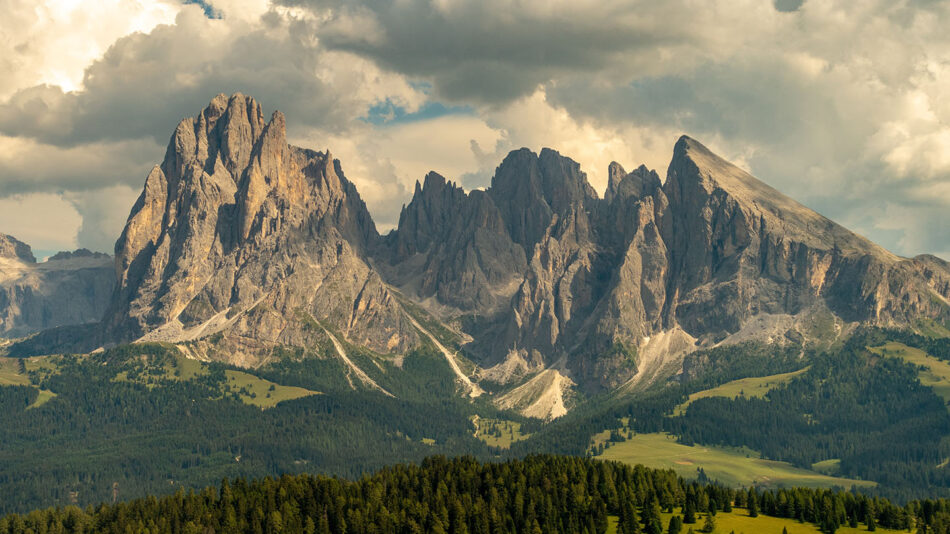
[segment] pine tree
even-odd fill
[[[702,527],[701,531],[706,533],[710,533],[714,532],[715,528],[715,518],[711,514],[707,514],[706,517],[703,528]]]
[[[623,534],[638,534],[641,532],[640,523],[640,519],[635,507],[630,498],[625,498],[621,510],[621,515],[618,527],[618,532],[622,530]]]
[[[659,502],[656,495],[652,494],[644,507],[643,512],[642,520],[644,524],[644,531],[648,534],[662,534],[661,509]]]
[[[695,506],[691,500],[687,500],[687,501],[684,507],[684,513],[683,522],[686,524],[696,524],[695,510]]]
[[[750,517],[758,517],[758,497],[753,487],[752,489],[749,490],[748,497],[748,508]]]
[[[667,534],[680,534],[682,530],[683,522],[679,515],[674,515],[670,520],[668,527]]]

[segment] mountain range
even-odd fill
[[[563,415],[583,396],[616,391],[637,392],[681,372],[686,353],[753,340],[780,345],[829,346],[860,325],[916,329],[922,321],[950,324],[950,264],[934,256],[900,257],[794,201],[685,135],[677,141],[665,178],[642,165],[631,172],[611,162],[604,197],[592,188],[578,163],[552,149],[511,151],[499,165],[486,189],[467,191],[434,171],[426,175],[401,213],[396,230],[381,236],[355,186],[333,155],[287,144],[285,116],[277,111],[266,121],[259,103],[246,95],[219,95],[196,116],[179,122],[162,161],[152,169],[116,243],[114,259],[84,251],[59,255],[37,264],[26,244],[0,236],[0,334],[13,338],[60,326],[10,343],[7,350],[18,355],[88,350],[134,342],[169,342],[190,358],[256,368],[330,341],[356,389],[384,390],[347,351],[355,347],[375,360],[401,363],[401,355],[422,344],[436,347],[456,375],[459,394],[470,398],[488,394],[497,407],[544,419]]]

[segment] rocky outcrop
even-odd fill
[[[0,233],[0,258],[4,258],[22,261],[35,264],[36,260],[32,253],[31,247],[11,236]]]
[[[740,329],[749,319],[761,314],[796,314],[817,304],[824,305],[844,320],[881,325],[905,325],[920,317],[946,317],[949,309],[946,305],[946,264],[940,261],[901,258],[798,203],[722,159],[694,140],[683,136],[676,146],[664,189],[670,201],[670,217],[663,236],[669,247],[670,278],[667,293],[669,312],[692,335],[717,340]]]
[[[238,93],[230,97],[219,95],[196,117],[182,120],[171,140],[163,162],[152,170],[116,245],[117,290],[103,322],[111,340],[194,340],[217,334],[216,356],[241,365],[256,365],[265,359],[277,344],[305,345],[313,335],[325,335],[311,323],[316,320],[329,324],[353,343],[381,352],[404,351],[418,342],[418,334],[389,290],[364,257],[379,235],[358,193],[329,152],[316,152],[287,144],[284,117],[277,111],[265,122],[259,103]]]
[[[507,231],[506,222],[491,196],[478,190],[467,193],[435,172],[427,174],[422,185],[417,182],[413,199],[400,213],[399,231],[389,235],[384,245],[386,257],[377,263],[390,281],[408,295],[448,308],[448,313],[489,312],[507,304],[522,278],[526,263],[524,248],[513,241]]]
[[[496,171],[490,188],[478,197],[492,200],[492,238],[510,251],[510,242],[524,249],[526,264],[520,273],[515,262],[505,265],[506,280],[520,280],[520,285],[503,306],[484,307],[477,298],[459,306],[455,291],[463,278],[469,281],[465,294],[485,292],[493,284],[452,269],[427,269],[425,293],[432,311],[444,303],[490,317],[472,324],[470,351],[487,369],[485,376],[524,376],[506,371],[513,356],[565,372],[583,388],[596,389],[653,381],[663,372],[672,372],[682,353],[727,339],[783,339],[805,340],[819,335],[804,317],[820,317],[841,324],[852,322],[897,326],[911,324],[919,317],[950,319],[949,269],[946,262],[930,256],[906,259],[894,255],[794,201],[717,156],[695,140],[683,136],[677,144],[664,184],[656,173],[642,166],[628,174],[618,162],[610,163],[605,198],[599,200],[576,163],[546,148],[538,156],[524,148],[510,153]],[[388,237],[393,243],[424,243],[426,265],[443,265],[458,257],[442,244],[453,241],[463,232],[448,229],[472,227],[460,214],[472,195],[431,175],[405,211],[396,232]],[[397,254],[389,262],[398,268],[401,260]],[[437,236],[428,233],[435,227],[446,232]]]
[[[115,281],[111,256],[94,253],[81,249],[74,252],[60,252],[40,264],[36,262],[29,246],[9,236],[0,235],[0,337],[17,337],[56,327],[97,322],[109,304]]]

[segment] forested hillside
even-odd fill
[[[354,481],[305,475],[250,481],[243,479],[229,480],[197,492],[178,491],[175,495],[81,509],[74,506],[0,518],[0,534],[22,534],[28,532],[151,532],[194,533],[206,532],[401,533],[553,533],[602,534],[611,528],[620,533],[682,532],[676,526],[706,531],[719,511],[786,518],[788,525],[805,522],[819,526],[823,532],[832,533],[843,527],[902,529],[919,528],[918,532],[946,533],[950,527],[950,501],[914,501],[901,508],[884,499],[824,490],[786,489],[775,491],[739,490],[682,480],[670,472],[586,459],[544,455],[501,463],[480,463],[469,457],[450,460],[431,456],[419,465],[396,465]],[[662,516],[674,511],[678,512],[665,522]]]
[[[823,485],[850,487],[854,480],[869,482],[861,491],[898,500],[948,496],[949,478],[945,471],[950,423],[942,382],[921,383],[923,368],[899,357],[898,347],[918,351],[917,359],[935,365],[949,358],[945,341],[899,332],[866,328],[839,346],[815,352],[790,343],[783,347],[754,342],[699,351],[686,358],[682,374],[635,395],[620,392],[589,398],[563,418],[547,423],[497,409],[488,399],[468,400],[455,395],[456,381],[445,359],[431,347],[420,347],[397,364],[383,360],[377,365],[354,350],[352,355],[394,399],[377,390],[354,388],[341,361],[318,354],[288,354],[255,371],[186,359],[174,347],[160,344],[125,345],[94,355],[2,360],[0,365],[0,393],[0,513],[22,512],[47,506],[87,505],[170,493],[215,484],[223,478],[275,476],[286,473],[308,473],[355,478],[395,462],[417,462],[432,454],[470,455],[480,460],[506,460],[540,453],[591,456],[643,434],[648,443],[665,431],[685,445],[742,447],[742,454],[789,462],[792,467],[832,475]],[[786,376],[756,395],[690,397],[748,377]],[[755,484],[776,489],[776,484],[760,477]]]

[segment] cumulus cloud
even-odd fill
[[[66,230],[78,228],[82,223],[82,217],[71,203],[60,194],[48,193],[26,194],[0,198],[0,227],[3,233],[7,233],[29,244],[36,250],[55,251],[77,249],[76,231]]]
[[[740,9],[720,10],[714,3],[699,9],[689,1],[644,2],[589,0],[535,0],[503,1],[409,0],[398,2],[311,0],[283,0],[284,4],[308,8],[321,19],[320,38],[326,46],[362,54],[395,71],[430,79],[441,98],[488,103],[506,102],[533,94],[538,86],[564,75],[583,73],[609,78],[627,79],[632,73],[663,73],[675,64],[687,63],[712,54],[728,54],[734,46],[727,37],[731,29],[724,24],[727,16],[739,24],[772,14],[775,10],[761,2],[744,1]],[[751,31],[765,31],[763,25],[748,25]]]
[[[4,21],[0,44],[0,143],[0,196],[52,194],[83,215],[74,232],[82,243],[104,243],[128,210],[124,194],[137,189],[179,119],[195,114],[215,93],[240,91],[257,97],[267,110],[284,110],[294,143],[335,152],[384,231],[394,223],[416,180],[432,168],[471,188],[484,186],[508,149],[552,147],[580,162],[597,189],[604,189],[606,165],[613,159],[631,167],[643,162],[663,173],[677,135],[687,132],[781,190],[901,254],[950,251],[947,215],[950,211],[950,67],[950,6],[947,2],[864,0],[858,1],[744,0],[651,2],[636,0],[399,0],[210,0],[203,3],[216,18],[209,18],[200,6],[144,0],[113,10],[94,14],[104,21],[100,33],[81,12],[57,11],[50,1],[35,13],[22,1]],[[71,49],[61,60],[51,50],[82,41],[84,34],[94,46]],[[437,104],[452,113],[423,114]],[[74,65],[66,75],[59,65]]]
[[[198,5],[180,6],[172,23],[154,25],[147,33],[135,32],[118,37],[103,54],[86,65],[79,89],[71,91],[46,83],[21,87],[0,103],[0,197],[52,191],[71,193],[70,199],[82,217],[82,224],[65,233],[78,236],[80,245],[110,251],[131,204],[127,188],[139,189],[149,167],[160,160],[165,146],[178,121],[201,110],[215,93],[240,91],[255,96],[268,109],[280,108],[288,117],[292,134],[318,127],[341,136],[351,129],[356,136],[363,125],[358,119],[373,105],[385,101],[410,111],[418,108],[425,95],[400,75],[381,71],[370,61],[345,52],[323,49],[312,35],[311,20],[271,9],[253,0],[216,1],[212,6],[219,18],[209,18]]]
[[[27,136],[46,143],[68,146],[106,140],[121,140],[151,136],[164,143],[181,117],[192,115],[218,93],[244,92],[255,96],[267,105],[280,107],[291,119],[290,124],[319,124],[344,129],[371,104],[387,98],[405,107],[417,106],[422,97],[400,76],[383,73],[366,60],[340,52],[329,52],[318,46],[306,21],[268,13],[256,24],[230,19],[209,19],[198,6],[187,6],[177,16],[173,25],[159,25],[149,33],[136,33],[118,39],[101,57],[86,68],[82,91],[64,92],[59,86],[39,85],[19,90],[0,107],[0,131],[8,135]]]
[[[98,0],[94,2],[37,2],[33,0],[6,0],[3,5],[3,20],[0,40],[0,96],[8,96],[18,89],[39,84],[57,85],[68,91],[80,88],[85,67],[100,56],[116,39],[134,32],[149,31],[157,25],[172,22],[179,8],[175,1],[130,2],[121,0]]]
[[[790,195],[903,254],[948,249],[943,213],[950,211],[950,200],[943,185],[950,179],[950,64],[950,41],[944,29],[950,20],[948,3],[868,0],[858,2],[742,1],[695,3],[686,0],[666,2],[479,2],[410,0],[392,3],[319,0],[283,0],[290,5],[306,7],[323,21],[321,36],[325,45],[369,57],[382,67],[427,80],[438,97],[477,105],[480,116],[505,134],[495,151],[476,146],[477,153],[495,158],[510,147],[551,145],[581,161],[598,187],[609,154],[620,154],[625,163],[640,158],[662,169],[656,143],[688,132]],[[471,172],[468,183],[483,181],[490,168]],[[928,191],[931,209],[918,209],[921,191]]]

